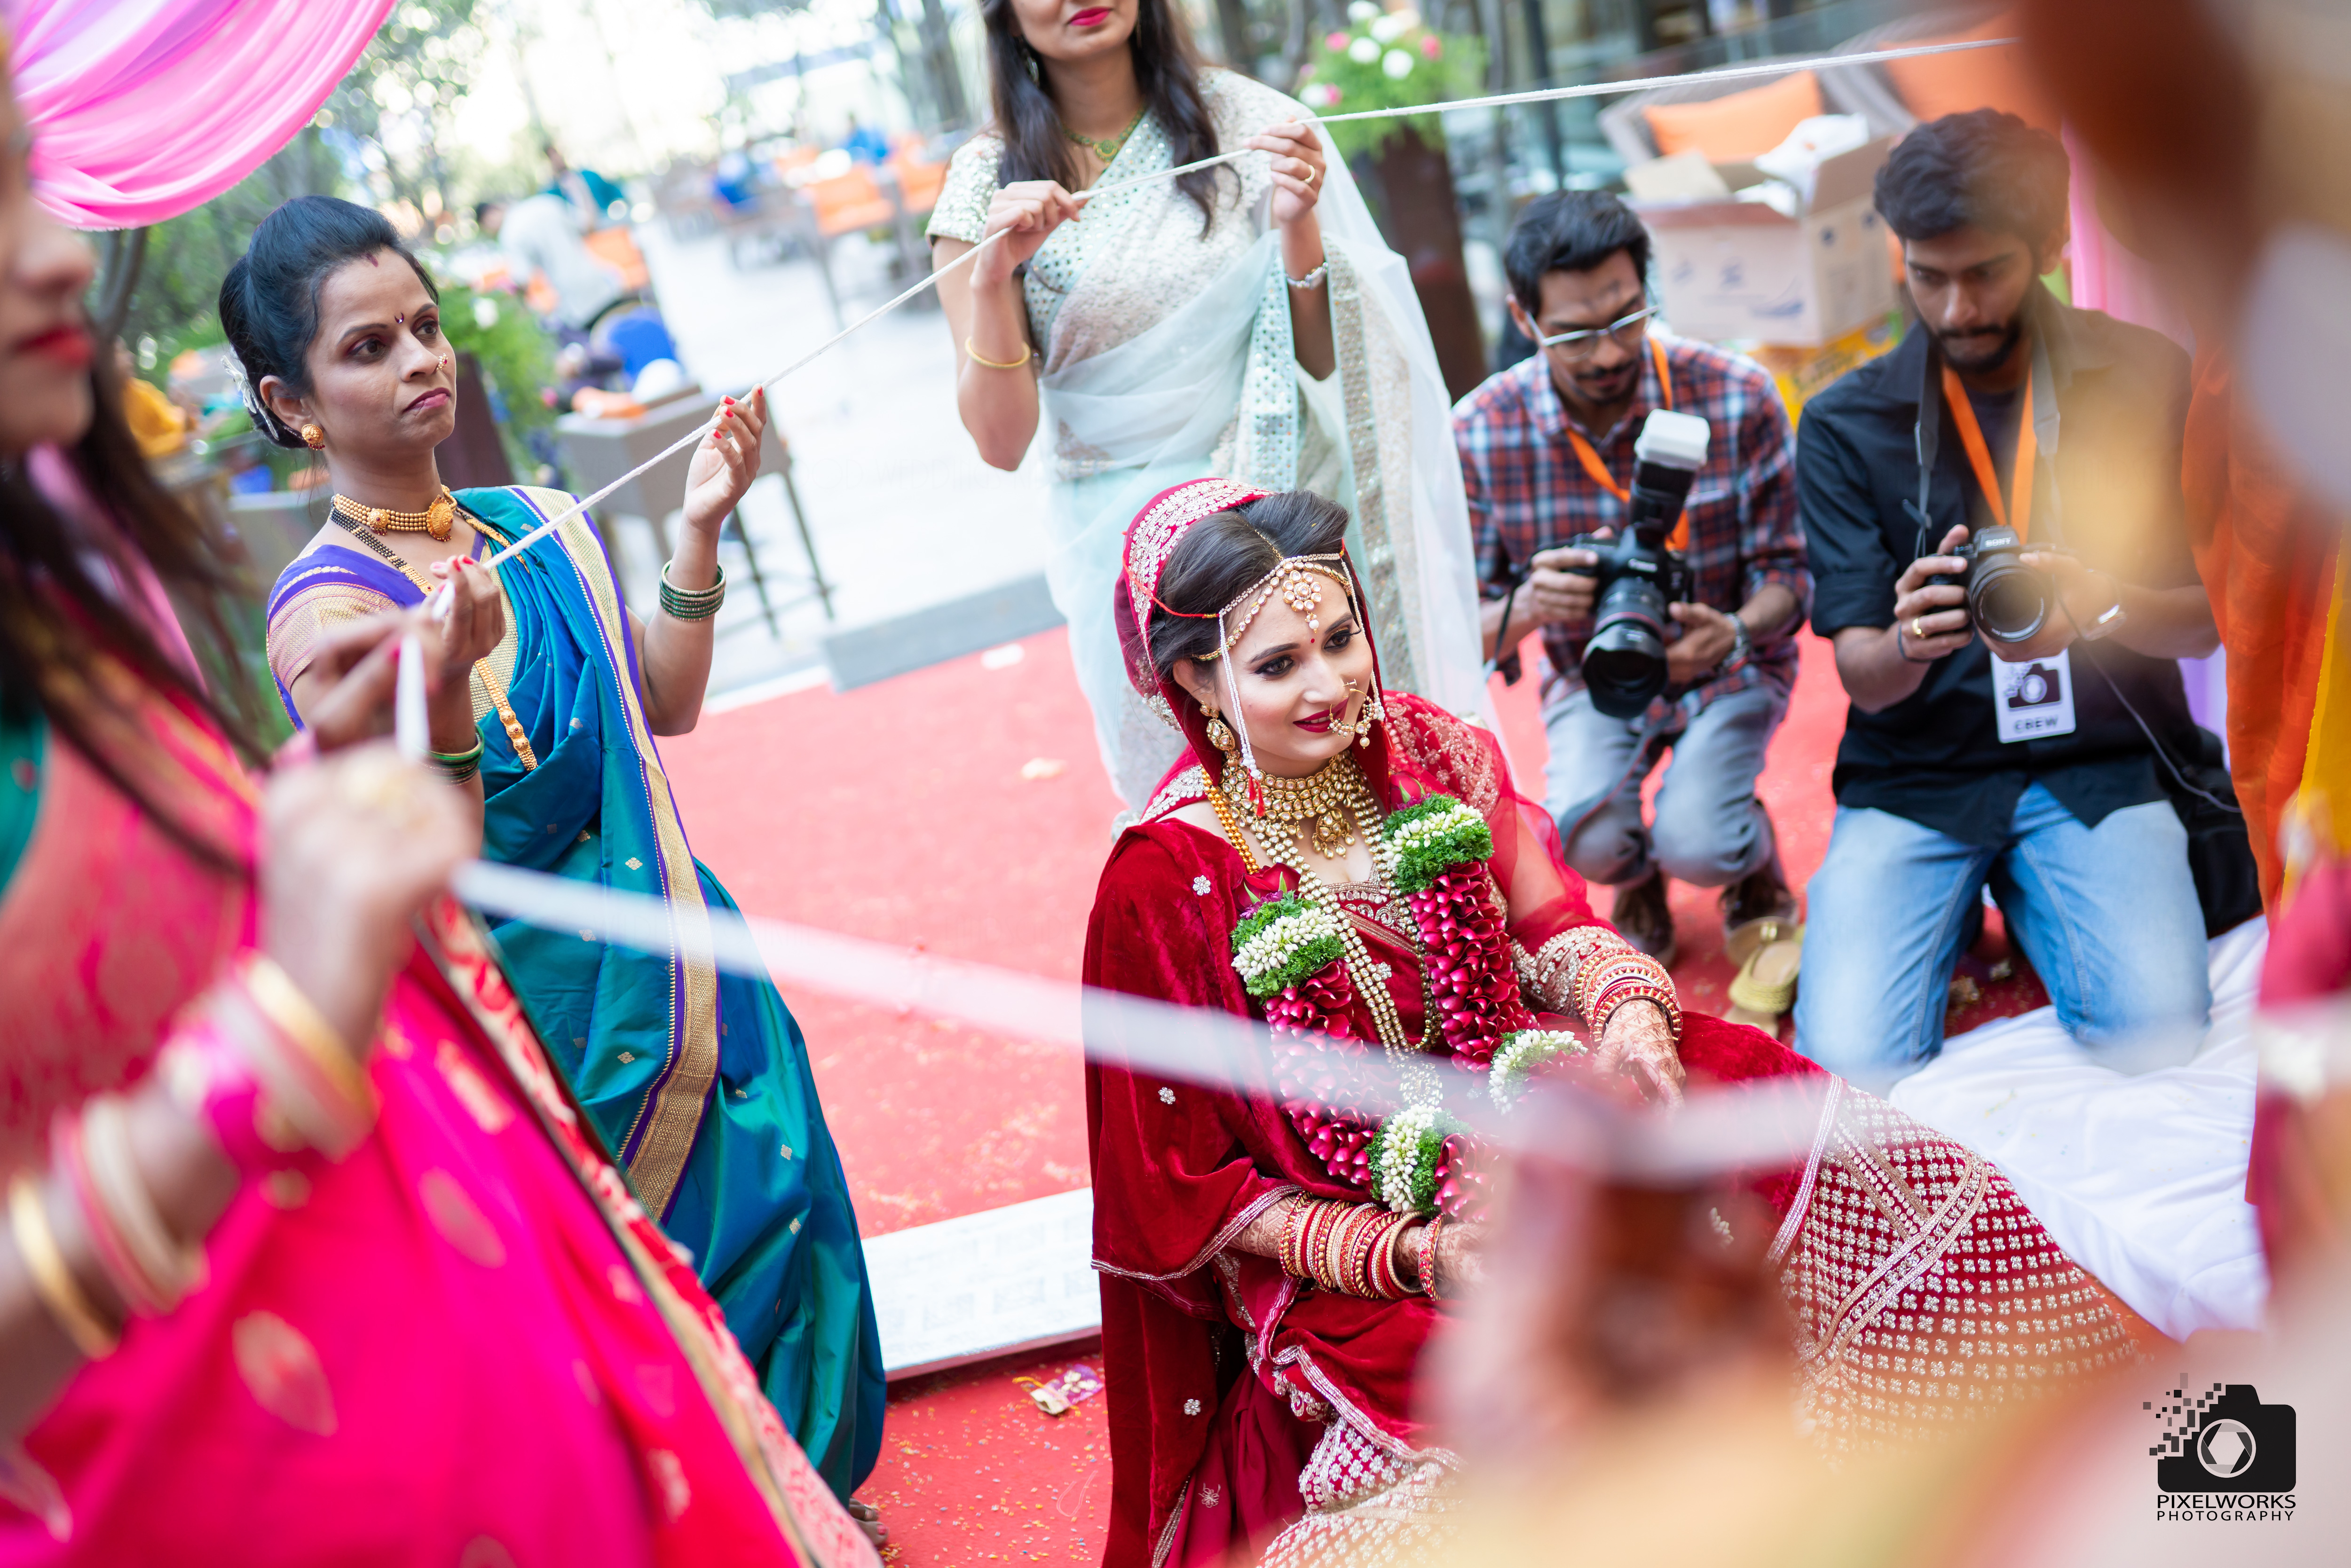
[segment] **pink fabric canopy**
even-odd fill
[[[188,211],[234,185],[293,137],[344,77],[389,12],[394,0],[8,0],[15,92],[36,134],[31,166],[39,199],[51,213],[78,228],[119,228],[155,224]]]

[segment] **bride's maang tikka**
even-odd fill
[[[1319,631],[1322,589],[1316,578],[1327,578],[1341,587],[1349,612],[1355,609],[1353,586],[1343,551],[1283,558],[1262,578],[1217,612],[1219,642],[1211,653],[1196,656],[1200,663],[1215,663],[1223,675],[1228,698],[1236,721],[1241,720],[1242,709],[1237,677],[1227,656],[1261,612],[1277,595],[1304,619],[1310,631]],[[1254,778],[1263,778],[1254,758],[1246,722],[1233,724],[1244,768]]]

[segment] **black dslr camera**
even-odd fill
[[[2044,573],[2023,565],[2020,558],[2026,547],[2013,528],[1991,525],[1947,553],[1968,561],[1968,570],[1962,574],[1938,573],[1928,579],[1931,584],[1964,586],[1967,591],[1966,607],[1973,624],[1993,642],[2012,644],[2029,641],[2046,624],[2053,599],[2053,584]]]
[[[1681,556],[1664,546],[1680,514],[1696,471],[1703,463],[1710,433],[1705,419],[1661,409],[1650,413],[1635,448],[1636,463],[1626,528],[1612,539],[1584,533],[1567,539],[1565,545],[1595,552],[1596,566],[1576,573],[1598,578],[1593,630],[1581,654],[1583,675],[1597,711],[1625,720],[1639,716],[1667,685],[1666,637],[1668,603],[1688,599],[1692,577]]]

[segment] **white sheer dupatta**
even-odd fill
[[[1470,535],[1445,388],[1404,260],[1384,245],[1343,162],[1332,154],[1319,211],[1325,242],[1339,371],[1317,383],[1297,369],[1278,242],[1262,199],[1217,221],[1253,223],[1257,236],[1152,325],[1098,353],[1055,365],[1042,379],[1042,433],[1051,467],[1050,590],[1071,628],[1075,665],[1094,714],[1106,768],[1131,809],[1139,810],[1182,749],[1180,737],[1134,695],[1122,666],[1112,607],[1122,539],[1132,516],[1158,491],[1192,478],[1221,474],[1270,491],[1311,485],[1350,507],[1350,548],[1363,580],[1389,682],[1474,716],[1484,700]],[[1165,212],[1121,212],[1121,242],[1092,259],[1053,314],[1052,337],[1090,329],[1088,316],[1137,305],[1122,265],[1135,244],[1180,245],[1198,225],[1196,209],[1168,184]],[[1301,110],[1252,83],[1249,107],[1269,124]],[[1133,270],[1165,277],[1165,256],[1143,260]]]

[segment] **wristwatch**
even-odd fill
[[[1735,613],[1729,617],[1734,628],[1734,643],[1732,648],[1717,665],[1711,674],[1718,677],[1736,670],[1748,661],[1752,652],[1751,635],[1744,618]]]
[[[2126,624],[2127,617],[2121,600],[2120,586],[2111,574],[2102,574],[2116,584],[2114,601],[2087,625],[2079,628],[2079,635],[2083,641],[2098,641],[2107,636]]]

